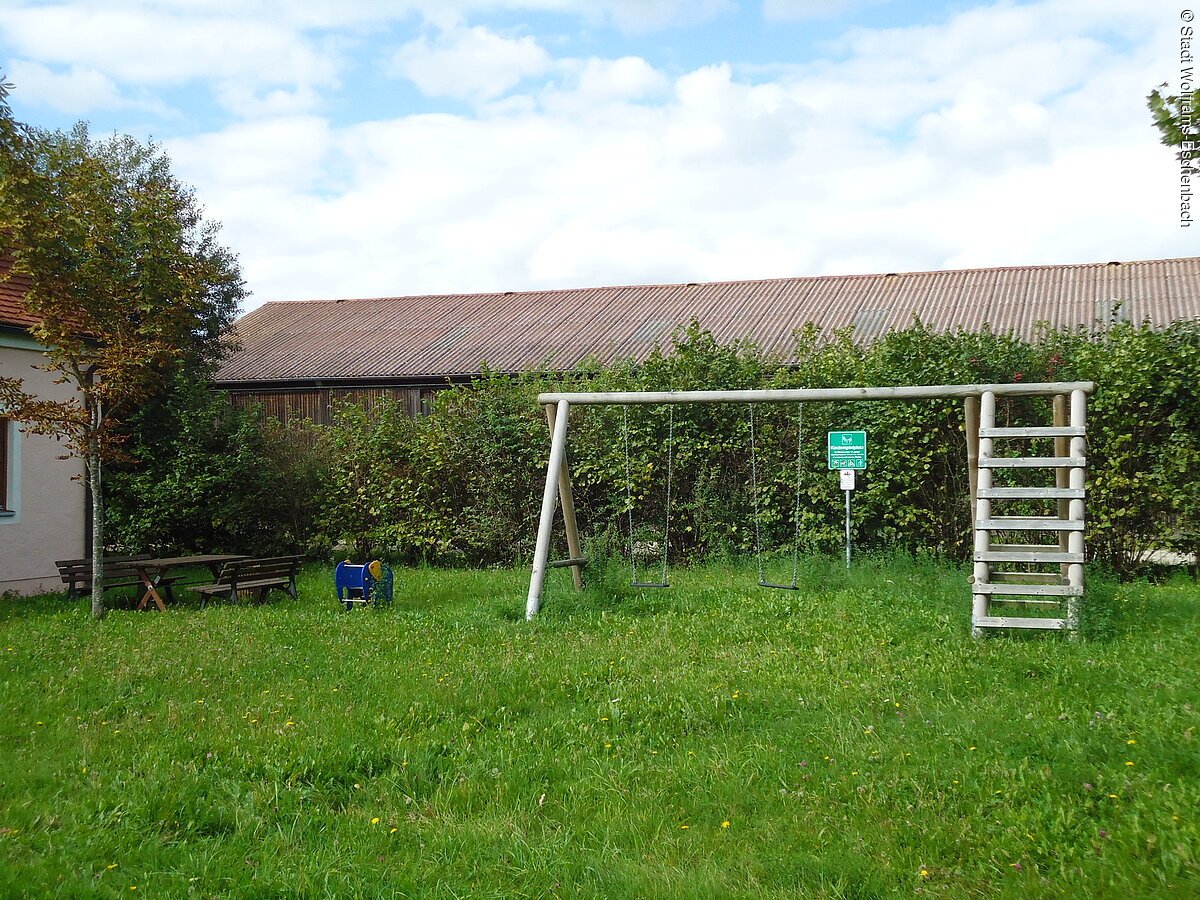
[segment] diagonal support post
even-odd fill
[[[569,402],[564,399],[557,402],[553,415],[554,426],[552,430],[550,455],[543,497],[526,609],[526,621],[532,620],[539,610],[549,553],[555,510],[558,498],[559,478],[564,459],[569,408]]]
[[[559,499],[561,506],[573,580],[577,590],[582,590],[583,586],[582,576],[583,554],[579,536],[568,456],[564,445],[564,450],[558,476],[559,490]],[[556,405],[547,405],[546,410],[549,432],[553,435],[558,417]]]

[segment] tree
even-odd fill
[[[1155,125],[1161,135],[1161,142],[1167,146],[1181,148],[1178,155],[1182,162],[1193,158],[1194,149],[1183,145],[1195,141],[1200,131],[1200,121],[1196,117],[1191,94],[1185,96],[1165,95],[1158,89],[1154,89],[1147,97],[1147,104],[1152,114]],[[1160,87],[1165,89],[1168,85],[1164,84]]]
[[[29,330],[46,348],[47,366],[77,391],[75,399],[60,404],[26,394],[17,380],[0,381],[0,399],[30,432],[62,437],[84,462],[93,502],[93,615],[103,617],[104,506],[101,467],[122,457],[122,420],[159,391],[178,366],[201,367],[221,356],[221,339],[246,293],[236,259],[216,242],[217,226],[205,221],[193,192],[175,180],[161,148],[122,135],[95,142],[82,122],[68,132],[39,130],[13,121],[5,87],[0,94],[0,236],[13,261],[12,272],[28,277],[25,308],[40,321]]]

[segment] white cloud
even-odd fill
[[[20,89],[19,97],[24,102],[45,105],[72,115],[78,115],[93,109],[109,109],[118,108],[129,104],[112,80],[94,69],[72,65],[66,72],[56,72],[39,63],[18,59],[12,61],[7,74]]]
[[[269,23],[204,16],[178,16],[146,11],[136,12],[79,9],[65,5],[9,10],[2,26],[9,39],[28,56],[47,63],[89,66],[121,81],[137,84],[181,83],[203,75],[216,81],[249,77],[268,84],[307,83],[334,78],[336,70],[329,57],[288,30]]]
[[[987,85],[972,82],[963,86],[952,102],[919,118],[916,124],[917,146],[931,159],[948,159],[959,164],[996,170],[1029,163],[1048,162],[1052,153],[1051,138],[1054,123],[1048,109],[1042,104],[1017,98]]]
[[[362,2],[339,8],[306,0],[278,6],[278,21],[268,21],[266,0],[213,0],[221,17],[245,16],[272,35],[302,34],[287,53],[268,38],[264,60],[231,59],[228,73],[209,65],[179,36],[169,45],[189,60],[144,60],[145,70],[184,80],[206,70],[220,100],[249,121],[168,144],[179,175],[192,183],[243,262],[256,298],[360,296],[660,281],[679,281],[1141,258],[1195,253],[1192,240],[1177,228],[1178,167],[1151,127],[1143,95],[1173,73],[1172,17],[1118,0],[1045,0],[971,8],[936,25],[849,31],[821,59],[751,72],[720,61],[672,74],[653,57],[553,59],[551,39],[472,27],[472,10],[541,9],[631,28],[721,12],[722,4],[488,0]],[[441,9],[439,36],[409,43],[396,62],[427,94],[475,101],[471,114],[414,114],[356,123],[316,116],[322,79],[346,77],[345,49],[307,33],[335,15],[345,33],[403,16],[427,22]],[[47,82],[70,75],[102,102],[147,76],[131,64],[105,62],[111,48],[66,50],[48,59],[29,53]],[[201,3],[180,0],[171,7],[156,4],[148,18],[187,22]],[[136,3],[113,3],[116,12],[145,11]]]
[[[412,80],[426,96],[486,100],[500,96],[525,79],[543,74],[551,65],[551,57],[532,37],[506,38],[478,25],[442,33],[434,42],[423,36],[406,44],[397,51],[392,60],[392,72]]]
[[[623,57],[615,60],[588,59],[578,77],[578,93],[594,101],[605,99],[618,99],[635,100],[659,94],[666,89],[668,82],[664,75],[640,57]]]

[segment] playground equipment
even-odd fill
[[[571,406],[606,405],[839,402],[963,398],[964,404],[967,457],[973,526],[972,633],[977,637],[987,629],[1046,629],[1077,633],[1079,605],[1083,592],[1087,396],[1096,390],[1093,382],[940,385],[857,388],[581,393],[543,393],[537,400],[546,410],[551,444],[525,616],[530,621],[539,611],[546,570],[570,566],[576,588],[582,589],[583,556],[578,531],[566,452],[568,417]],[[997,397],[1047,397],[1053,400],[1052,426],[996,427],[995,406]],[[1053,456],[993,456],[995,440],[1054,439]],[[995,470],[1030,470],[1053,469],[1055,486],[995,485],[992,477]],[[1054,501],[1057,515],[996,516],[992,504],[1009,501]],[[548,558],[556,508],[561,499],[569,558],[552,561]],[[992,607],[1006,604],[1018,604],[1020,608],[1054,607],[1050,616],[997,615]],[[1057,544],[999,542],[1014,532],[1057,535]],[[1012,571],[995,569],[996,563],[1025,568]]]
[[[352,564],[348,560],[337,564],[334,575],[335,586],[338,601],[344,604],[346,610],[352,609],[354,605],[373,603],[377,606],[390,604],[393,598],[393,574],[391,568],[377,560],[361,565]]]
[[[635,540],[633,488],[630,457],[628,407],[623,405],[623,435],[625,455],[626,488],[631,567],[631,586],[637,588],[669,588],[668,571],[671,501],[671,490],[673,475],[674,418],[673,406],[668,408],[667,472],[664,532],[661,550],[662,556],[661,576],[658,581],[639,580],[637,567],[638,547]]]
[[[749,410],[751,465],[751,490],[753,501],[755,553],[758,575],[758,586],[783,590],[798,590],[799,555],[800,539],[800,514],[802,479],[803,413],[803,403],[800,403],[797,415],[795,486],[793,517],[792,567],[791,581],[787,584],[771,582],[765,579],[760,521],[757,451],[754,405],[750,403]]]

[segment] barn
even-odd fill
[[[328,424],[333,406],[351,400],[368,406],[383,396],[402,403],[415,415],[427,409],[434,390],[470,380],[484,369],[509,374],[543,365],[566,372],[585,360],[643,359],[658,345],[669,342],[676,329],[695,320],[722,342],[748,337],[766,352],[788,356],[795,330],[813,322],[824,334],[852,325],[856,340],[869,342],[890,331],[910,326],[915,318],[938,331],[991,329],[1032,339],[1041,322],[1056,328],[1101,326],[1120,320],[1163,326],[1182,319],[1200,318],[1200,259],[1176,259],[677,284],[615,286],[577,289],[354,299],[267,302],[236,323],[240,348],[220,368],[214,382],[238,405],[261,404],[265,413],[285,421],[301,417]]]

